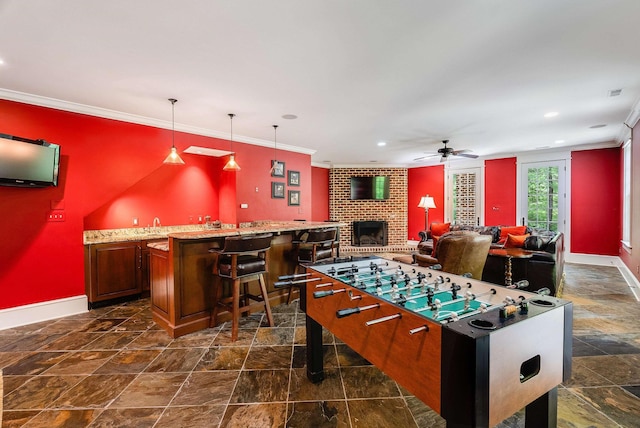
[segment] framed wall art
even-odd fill
[[[272,193],[271,197],[275,199],[284,199],[285,197],[285,184],[280,182],[271,182],[272,186],[271,187]]]
[[[299,171],[295,171],[289,170],[288,173],[288,184],[291,186],[299,186],[300,184],[300,173]]]
[[[285,175],[285,163],[280,161],[274,160],[272,160],[271,163],[272,169],[271,176],[274,177],[284,177]]]
[[[288,193],[288,205],[293,206],[299,206],[300,204],[300,191],[294,190],[289,190]]]

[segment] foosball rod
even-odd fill
[[[278,288],[279,287],[285,287],[298,284],[308,283],[312,282],[319,281],[322,279],[318,277],[319,278],[310,278],[298,280],[292,280],[278,281],[273,283],[273,286]]]
[[[365,264],[360,265],[352,264],[351,266],[338,269],[332,267],[326,272],[330,275],[341,275],[345,273],[352,272],[357,272],[361,269],[372,268],[372,266],[387,266],[389,262],[385,262],[376,264],[373,262],[367,265]]]
[[[442,290],[436,287],[436,285],[444,284],[444,280],[442,279],[443,282],[437,281],[437,280],[431,283],[428,282],[424,283],[421,281],[417,283],[412,283],[415,285],[412,287],[408,286],[400,288],[395,289],[391,289],[385,290],[378,294],[378,296],[395,292],[405,291],[409,289],[418,288],[422,288],[427,287],[431,289],[436,293],[451,291],[446,289]],[[426,297],[428,294],[423,294],[421,295],[411,296],[413,297]],[[472,283],[467,283],[467,288],[472,288]],[[418,277],[414,278],[411,278],[411,282],[414,279],[418,279]],[[427,280],[424,277],[423,280]],[[383,285],[388,285],[387,283]]]

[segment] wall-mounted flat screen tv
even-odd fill
[[[373,176],[369,177],[351,177],[350,182],[351,200],[384,200],[389,198],[389,177],[385,176]]]
[[[41,140],[33,140],[0,133],[0,185],[7,186],[30,187],[40,187],[57,186],[59,169],[60,146]]]

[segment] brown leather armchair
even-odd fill
[[[466,273],[470,273],[474,279],[481,279],[483,270],[492,239],[491,235],[481,235],[476,232],[466,231],[457,231],[443,234],[438,240],[436,246],[435,257],[423,254],[414,254],[414,260],[419,266],[428,267],[438,264],[442,266],[441,270],[449,273],[461,275]]]

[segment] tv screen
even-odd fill
[[[384,200],[389,198],[389,177],[385,176],[373,176],[371,177],[351,177],[350,185],[351,195],[351,200]]]
[[[58,182],[59,162],[59,152],[60,146],[41,140],[32,140],[0,133],[0,185],[24,187],[38,187],[57,186]]]

